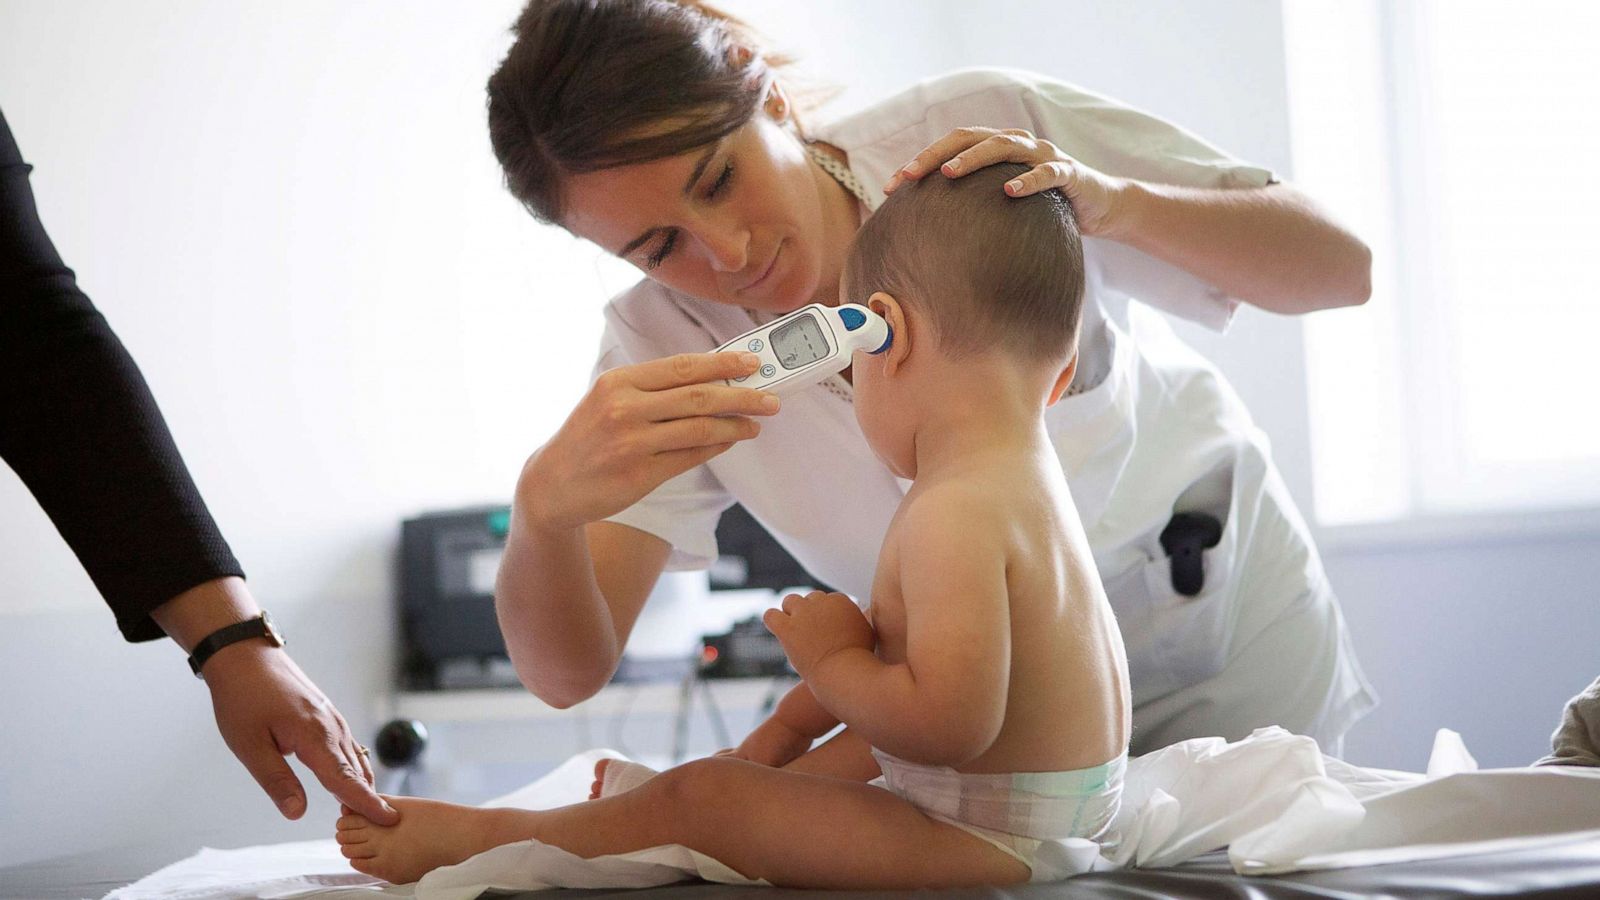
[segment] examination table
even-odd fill
[[[1278,876],[1245,877],[1233,873],[1223,852],[1211,853],[1172,868],[1091,873],[1062,882],[1001,889],[952,890],[918,895],[956,900],[1043,900],[1093,898],[1326,898],[1483,896],[1487,897],[1600,898],[1600,837],[1507,852]],[[76,855],[0,869],[0,897],[9,900],[69,900],[97,898],[189,853],[193,848],[164,853],[145,847]],[[780,897],[803,896],[849,900],[898,896],[887,892],[817,892],[690,883],[652,889],[551,891],[498,896],[670,900],[698,898],[775,900]]]
[[[1600,770],[1564,766],[1479,770],[1453,732],[1439,731],[1427,774],[1363,768],[1323,755],[1312,739],[1266,727],[1236,742],[1211,737],[1180,742],[1130,762],[1115,842],[1103,848],[1087,840],[1035,860],[1037,874],[1073,878],[1001,889],[925,892],[926,896],[961,898],[1193,897],[1310,898],[1492,896],[1600,898]],[[96,897],[139,880],[139,888],[117,893],[149,900],[232,900],[264,889],[286,898],[312,887],[321,898],[474,897],[487,884],[524,888],[553,884],[660,884],[678,874],[740,883],[747,878],[683,847],[662,847],[587,861],[535,841],[514,842],[430,873],[418,887],[386,887],[350,871],[328,839],[199,853],[193,836],[149,844],[0,869],[0,898],[39,899]],[[585,794],[597,760],[614,752],[597,750],[580,753],[541,779],[485,805],[544,810]],[[806,892],[733,884],[681,883],[651,888],[560,891],[567,897],[762,897],[799,893],[827,897],[891,897],[894,892]],[[505,892],[489,896],[534,896],[553,892]],[[1230,844],[1234,859],[1224,851],[1204,851]],[[1241,875],[1246,870],[1289,874]]]

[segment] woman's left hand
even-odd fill
[[[917,180],[936,169],[948,177],[956,178],[996,163],[1011,162],[1032,166],[1031,170],[1006,183],[1004,190],[1011,197],[1021,197],[1058,187],[1071,202],[1082,235],[1114,237],[1117,203],[1128,181],[1104,174],[1070,157],[1049,141],[1036,137],[1024,129],[957,128],[919,153],[890,179],[883,189],[888,195],[904,182]]]

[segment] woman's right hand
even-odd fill
[[[772,415],[780,409],[777,395],[754,389],[724,385],[720,381],[753,374],[760,360],[754,353],[729,351],[681,354],[602,372],[556,434],[526,462],[517,490],[519,512],[539,528],[574,529],[625,510],[665,481],[720,454],[738,442],[758,436],[761,426],[751,417]]]

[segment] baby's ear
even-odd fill
[[[894,296],[880,291],[872,294],[865,303],[868,308],[885,319],[891,331],[891,342],[889,347],[878,355],[884,362],[884,373],[893,376],[905,362],[911,351],[913,336],[906,320],[904,308]]]
[[[1071,384],[1075,376],[1079,354],[1075,351],[1065,368],[1058,375],[1056,380],[1051,389],[1047,402],[1047,406],[1055,405],[1065,393]]]

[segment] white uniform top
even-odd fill
[[[1339,611],[1307,531],[1270,460],[1267,441],[1221,374],[1174,336],[1163,319],[1131,298],[1218,330],[1225,329],[1238,302],[1189,274],[1124,245],[1087,237],[1085,317],[1076,391],[1046,411],[1046,420],[1127,645],[1134,703],[1134,753],[1198,735],[1243,738],[1257,726],[1275,724],[1333,743],[1375,702],[1353,654]],[[866,603],[886,527],[909,486],[875,458],[856,422],[850,384],[836,377],[786,398],[781,414],[763,421],[762,434],[665,483],[612,520],[653,534],[673,545],[668,569],[706,568],[717,555],[715,529],[722,511],[738,500],[812,575]],[[1170,123],[1061,82],[1020,71],[965,70],[927,81],[847,118],[811,129],[810,137],[840,147],[871,198],[877,199],[888,176],[932,142],[961,125],[1028,129],[1087,165],[1115,176],[1197,187],[1259,187],[1272,181],[1269,171],[1239,162]],[[735,306],[692,298],[646,279],[609,302],[597,372],[682,352],[710,350],[755,326],[751,312]],[[1158,537],[1175,512],[1208,512],[1224,523],[1222,542],[1204,553],[1205,589],[1193,599],[1176,593]]]

